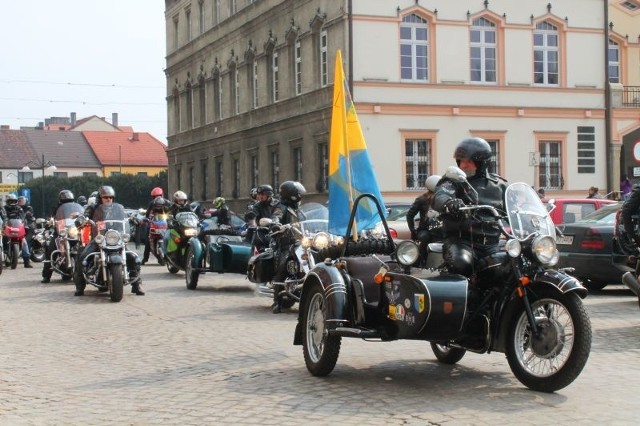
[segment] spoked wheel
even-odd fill
[[[302,322],[304,328],[303,333],[303,352],[306,365],[310,373],[315,376],[325,376],[331,373],[335,366],[338,360],[341,343],[341,336],[329,336],[325,327],[326,311],[326,304],[322,287],[316,282],[310,290],[310,294],[307,302],[304,308]]]
[[[196,289],[198,284],[199,278],[199,272],[195,269],[193,265],[195,262],[195,252],[190,246],[187,251],[185,269],[186,281],[186,285],[187,289],[194,290]]]
[[[466,350],[460,348],[456,348],[443,344],[435,343],[431,343],[431,348],[439,362],[446,364],[455,364],[461,360],[464,356],[466,354]]]
[[[514,318],[507,339],[506,354],[511,370],[521,383],[535,391],[553,392],[569,385],[579,375],[586,363],[590,352],[592,334],[589,318],[580,298],[574,292],[562,295],[544,294],[533,295],[529,293],[534,317],[539,331],[537,336],[533,335],[524,307],[520,307]]]
[[[110,298],[112,302],[119,302],[122,300],[123,296],[124,276],[123,278],[123,268],[121,264],[110,264],[109,267],[110,276],[111,280],[110,293]]]
[[[45,254],[44,247],[40,247],[32,250],[30,256],[31,260],[38,263],[44,261],[45,259]]]

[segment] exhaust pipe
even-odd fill
[[[622,277],[623,284],[627,286],[638,298],[639,308],[640,306],[640,283],[634,275],[634,274],[630,272],[626,272]]]

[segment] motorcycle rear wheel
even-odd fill
[[[466,354],[466,350],[459,348],[450,347],[446,345],[442,344],[435,343],[431,343],[431,348],[439,362],[450,365],[455,364],[461,360],[464,356]]]
[[[326,303],[321,285],[317,283],[313,283],[309,293],[309,297],[304,307],[302,320],[303,330],[303,353],[307,369],[314,376],[323,377],[331,373],[337,362],[339,355],[341,343],[341,336],[329,336],[325,326],[327,311]]]
[[[539,291],[535,294],[529,292],[531,307],[541,335],[537,338],[533,337],[524,306],[520,306],[511,321],[512,326],[508,333],[506,345],[506,355],[510,368],[519,381],[532,390],[543,392],[554,392],[565,387],[574,381],[583,369],[589,356],[592,336],[590,321],[581,299],[576,293],[556,294],[551,292]]]
[[[10,265],[11,269],[16,269],[18,264],[18,261],[20,253],[20,248],[18,244],[16,243],[12,243],[10,247],[10,255],[11,263]]]
[[[187,289],[191,290],[195,290],[197,287],[200,275],[198,271],[194,270],[193,263],[195,263],[195,254],[192,248],[190,246],[187,251],[185,267],[186,285]]]
[[[118,264],[110,264],[109,267],[109,272],[111,280],[110,293],[110,300],[113,302],[120,302],[123,297],[123,286],[124,284],[123,269],[122,265]]]

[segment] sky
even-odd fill
[[[16,130],[24,126],[32,127],[50,117],[68,117],[75,111],[78,119],[95,115],[112,122],[112,113],[118,113],[118,123],[122,126],[132,126],[135,131],[149,133],[164,143],[167,137],[165,58],[165,37],[164,0],[18,0],[2,2],[3,23],[0,27],[0,123]]]

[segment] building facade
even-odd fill
[[[640,71],[637,36],[621,37],[618,27],[638,28],[637,14],[626,6],[636,1],[571,0],[515,2],[507,0],[404,0],[400,1],[338,0],[166,0],[167,46],[167,83],[169,186],[182,189],[201,201],[224,195],[237,209],[245,203],[250,188],[265,182],[275,186],[287,179],[301,180],[311,198],[326,198],[330,118],[335,54],[341,48],[344,67],[383,196],[388,201],[412,199],[423,190],[426,176],[442,173],[453,161],[452,154],[459,140],[475,135],[488,139],[494,151],[493,170],[512,181],[524,181],[552,196],[585,194],[590,186],[616,191],[627,136],[639,127],[638,108],[619,102]],[[620,82],[606,83],[612,68],[610,39],[621,42]],[[610,11],[621,24],[607,25]]]

